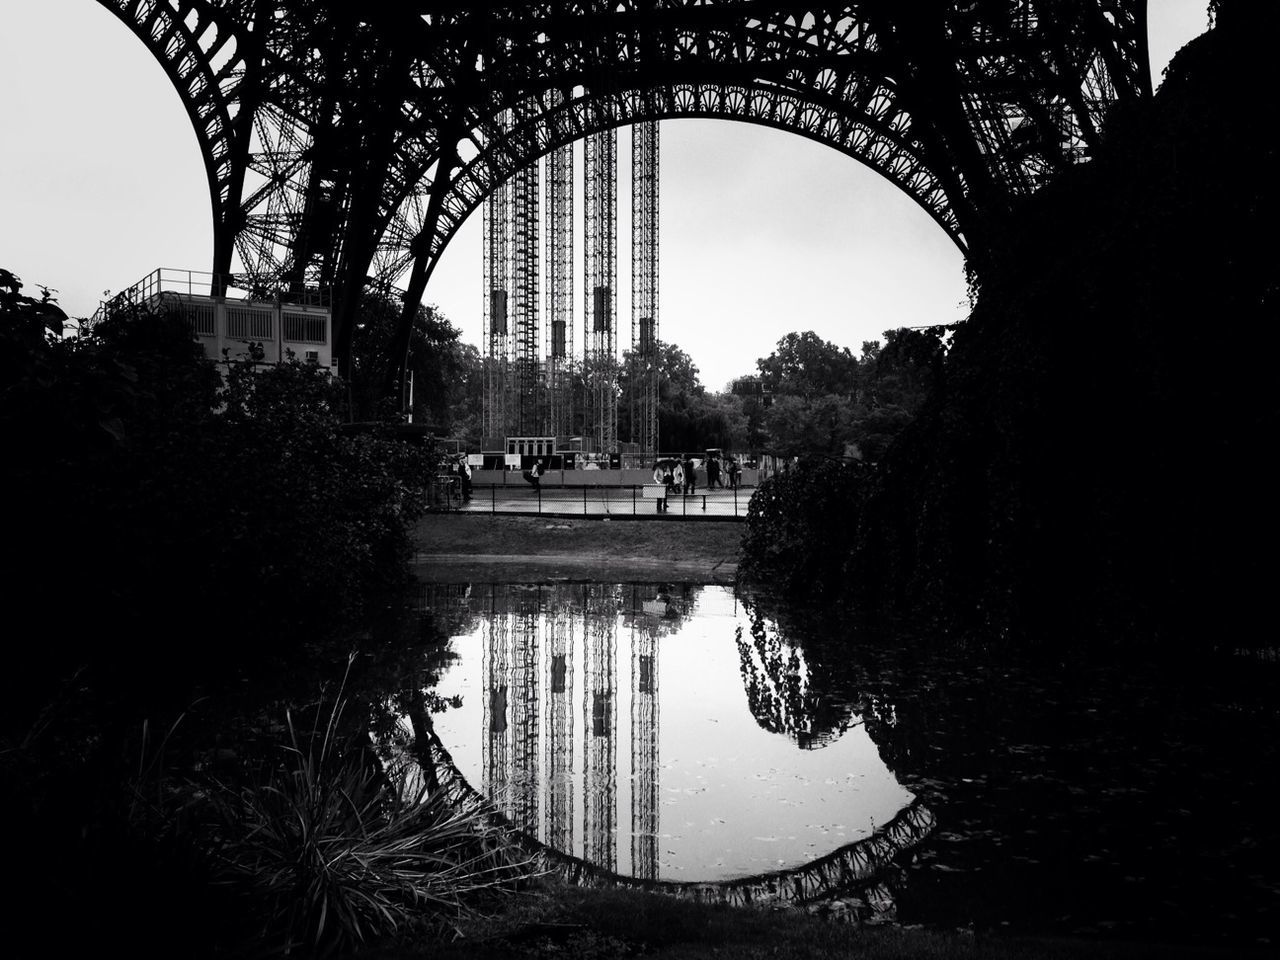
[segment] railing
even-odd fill
[[[150,304],[156,298],[166,293],[189,297],[220,297],[228,300],[249,301],[279,301],[322,307],[331,306],[331,293],[327,288],[307,287],[300,291],[290,292],[245,286],[237,275],[169,268],[158,268],[102,304],[95,315],[95,319],[100,319],[118,310]],[[297,342],[315,342],[301,339]]]
[[[473,486],[470,498],[464,497],[459,478],[448,475],[458,485],[448,484],[448,493],[442,496],[439,478],[434,478],[427,508],[434,511],[457,510],[470,513],[494,513],[596,517],[648,517],[668,519],[744,519],[754,488],[728,488],[704,489],[687,495],[677,492],[667,497],[656,496],[655,485],[559,487],[534,487],[529,484]]]

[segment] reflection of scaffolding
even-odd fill
[[[632,781],[631,806],[631,850],[633,875],[642,879],[653,880],[658,878],[658,852],[659,814],[658,667],[656,635],[657,622],[647,617],[632,620],[631,657],[631,759]],[[641,588],[632,588],[632,610],[642,609]]]
[[[616,315],[617,229],[617,130],[589,135],[585,142],[585,174],[584,197],[585,210],[584,369],[585,389],[585,433],[595,439],[598,451],[611,452],[618,450],[617,423]]]
[[[616,625],[614,598],[599,586],[584,586],[584,607],[586,611],[585,636],[584,733],[586,740],[584,756],[584,847],[586,860],[611,871],[616,870],[616,764],[616,700],[615,661]]]
[[[539,705],[539,629],[540,595],[536,590],[521,596],[512,623],[513,654],[511,659],[510,706],[512,735],[511,778],[515,787],[511,801],[511,817],[514,824],[536,836],[539,823],[539,798],[540,788],[539,765],[540,714]]]
[[[566,607],[557,605],[549,611],[547,629],[548,636],[544,702],[547,710],[546,753],[546,771],[547,791],[544,838],[547,844],[561,851],[572,851],[574,838],[573,777],[574,748],[573,743],[573,621]]]
[[[639,451],[646,461],[651,461],[658,451],[658,302],[659,142],[657,121],[649,121],[634,125],[632,132],[632,295],[631,368],[629,372],[631,441],[639,445]]]
[[[511,660],[509,630],[509,619],[506,612],[495,609],[491,603],[489,615],[485,620],[482,671],[484,737],[482,741],[483,792],[506,812],[511,813],[510,743],[511,737],[509,709]]]
[[[581,755],[582,857],[605,870],[618,869],[620,776],[630,779],[631,875],[646,879],[658,878],[659,774],[658,638],[678,623],[672,619],[673,603],[680,603],[658,586],[631,587],[631,604],[623,604],[620,588],[593,585],[560,592],[564,588],[490,587],[482,660],[483,708],[482,789],[517,828],[562,852],[574,852],[577,808],[575,761]],[[628,768],[618,769],[619,710],[629,712],[631,744]],[[583,722],[580,733],[574,724],[576,670],[581,670]],[[619,614],[631,646],[629,652],[617,650]],[[579,628],[582,636],[580,663],[575,664]],[[617,671],[629,668],[629,683]]]

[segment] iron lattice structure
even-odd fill
[[[615,130],[590,135],[586,140],[584,150],[585,261],[583,374],[585,395],[584,410],[584,431],[594,439],[597,451],[606,453],[618,450],[618,387],[616,295],[617,277],[617,138]]]
[[[572,350],[574,342],[573,303],[574,166],[572,145],[555,148],[547,159],[546,194],[546,264],[547,394],[548,416],[547,435],[566,436],[576,431],[573,385],[574,361]]]
[[[672,117],[722,118],[765,124],[820,141],[868,165],[904,190],[981,264],[991,218],[1053,173],[1089,155],[1110,105],[1151,95],[1144,0],[866,0],[797,6],[747,0],[598,0],[471,4],[445,0],[366,4],[327,0],[97,0],[125,23],[157,58],[182,97],[204,157],[214,220],[213,274],[242,273],[247,285],[288,296],[314,284],[334,290],[335,351],[345,371],[358,295],[369,278],[403,282],[406,306],[392,356],[403,357],[412,315],[441,252],[468,214],[501,184],[554,148],[626,124]]]
[[[483,214],[484,247],[483,262],[486,329],[483,341],[484,390],[482,416],[484,437],[503,437],[507,433],[511,351],[511,340],[509,314],[512,302],[511,268],[513,257],[511,210],[514,204],[514,184],[507,183],[498,187],[484,205]]]
[[[658,314],[659,265],[659,134],[657,121],[645,121],[632,129],[632,183],[631,344],[629,377],[631,442],[635,443],[646,462],[651,462],[659,450],[658,422],[659,366]]]

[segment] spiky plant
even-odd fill
[[[472,910],[478,895],[511,884],[531,872],[530,865],[512,854],[484,810],[474,803],[457,803],[416,783],[409,767],[382,768],[358,736],[340,742],[336,734],[341,706],[335,706],[324,729],[299,737],[291,715],[287,715],[288,742],[283,748],[283,761],[267,770],[257,783],[235,786],[217,782],[208,795],[218,823],[216,856],[229,882],[243,889],[262,910],[262,945],[276,952],[322,954],[349,947],[421,923],[453,924]]]

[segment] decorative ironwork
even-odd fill
[[[622,125],[674,116],[735,119],[777,127],[827,144],[874,168],[918,202],[964,248],[981,252],[988,218],[1062,168],[1089,155],[1112,103],[1150,96],[1145,0],[940,0],[910,4],[871,0],[797,7],[749,0],[567,0],[474,4],[413,0],[392,4],[352,4],[312,0],[97,0],[128,25],[159,61],[182,98],[204,156],[214,220],[213,273],[244,272],[255,287],[288,293],[312,285],[335,291],[335,350],[346,368],[356,303],[367,277],[405,282],[405,311],[393,350],[403,355],[411,318],[439,256],[464,219],[500,185],[555,148]]]

